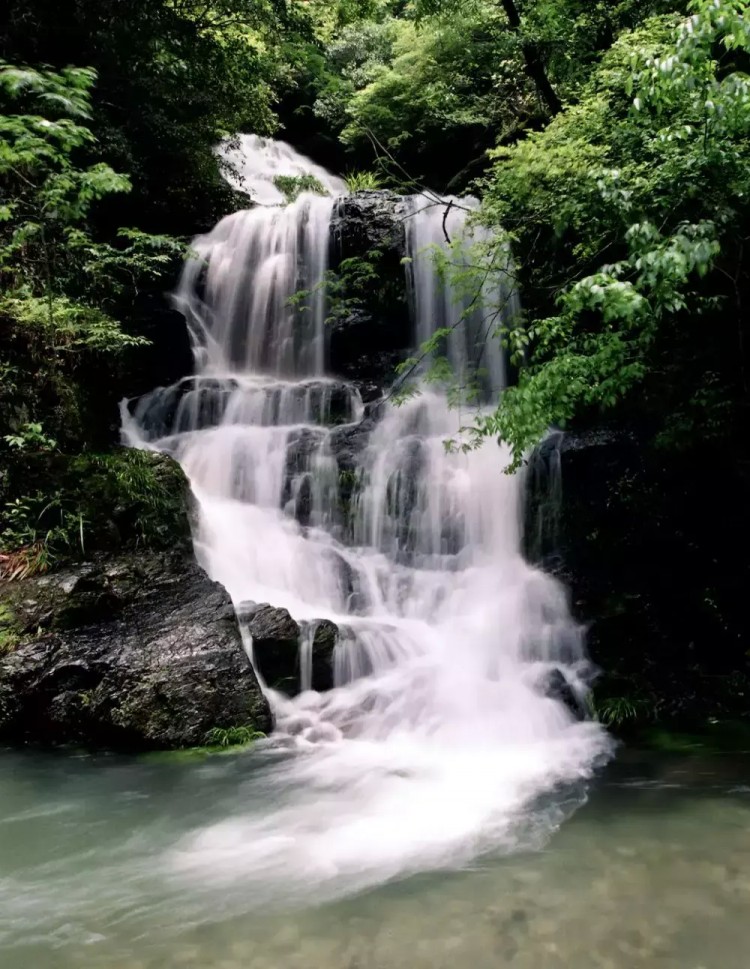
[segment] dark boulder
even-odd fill
[[[580,699],[564,674],[559,668],[555,668],[545,673],[539,685],[543,695],[562,703],[577,719],[581,720],[585,718],[585,710]]]
[[[309,648],[310,684],[312,689],[321,692],[332,689],[334,685],[334,652],[340,634],[336,624],[326,619],[297,623],[286,609],[264,604],[243,603],[237,608],[240,621],[252,637],[254,662],[263,679],[272,688],[281,690],[289,696],[296,696],[302,688],[302,653]]]
[[[526,528],[528,557],[558,575],[570,589],[575,618],[586,625],[588,652],[602,674],[595,684],[595,701],[626,698],[643,722],[657,721],[690,730],[703,726],[708,718],[744,719],[749,714],[750,661],[743,646],[746,617],[744,572],[736,563],[747,529],[747,469],[731,466],[732,457],[700,440],[669,446],[650,427],[633,422],[628,425],[580,428],[547,437],[530,461]]]
[[[337,200],[332,225],[332,229],[337,248],[345,258],[351,255],[362,255],[371,250],[393,250],[401,260],[406,253],[405,219],[408,214],[407,203],[404,197],[387,190],[366,190],[343,196]]]
[[[256,667],[266,683],[272,688],[282,690],[291,695],[297,694],[299,687],[299,659],[300,627],[287,610],[266,604],[241,603],[237,610],[239,621],[252,637],[253,659]]]
[[[174,748],[201,745],[212,727],[248,726],[267,733],[273,725],[270,710],[243,647],[231,600],[222,586],[211,581],[191,557],[181,554],[140,554],[2,586],[0,592],[6,611],[14,614],[15,643],[0,659],[0,737],[10,742],[77,743],[89,746],[127,749]]]
[[[173,434],[218,425],[223,418],[230,400],[238,385],[235,380],[198,376],[189,376],[170,386],[158,388],[140,397],[127,400],[127,411],[134,417],[144,437],[150,441]]]
[[[321,620],[313,623],[312,655],[311,660],[311,686],[314,691],[323,692],[333,688],[335,666],[334,655],[339,636],[339,630],[336,624],[329,620]]]

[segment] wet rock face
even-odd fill
[[[332,224],[333,248],[332,267],[344,284],[339,295],[344,308],[342,313],[334,313],[330,328],[330,363],[334,372],[357,384],[366,403],[379,397],[392,383],[396,367],[407,355],[413,343],[403,262],[406,253],[405,226],[406,209],[403,197],[387,191],[366,191],[343,197],[337,203]],[[351,279],[345,270],[346,260],[358,259],[373,272],[358,277],[354,272]]]
[[[405,221],[406,209],[403,197],[388,190],[366,190],[344,196],[337,201],[333,222],[333,231],[344,256],[362,253],[372,248],[383,249],[394,248],[400,259],[405,253]]]
[[[742,721],[750,715],[750,662],[741,644],[747,623],[746,582],[727,545],[727,537],[747,535],[747,470],[729,466],[724,456],[702,441],[680,450],[654,444],[653,429],[635,423],[631,426],[589,427],[549,436],[533,455],[528,472],[526,546],[529,558],[559,576],[570,590],[575,617],[586,624],[588,652],[601,673],[595,684],[595,701],[630,698],[636,711],[621,729],[668,722],[684,730],[703,729],[708,718]]]
[[[13,742],[71,743],[122,749],[163,749],[202,745],[211,727],[248,726],[267,733],[272,727],[271,713],[243,647],[232,604],[223,587],[211,581],[189,556],[165,554],[125,558],[4,586],[0,595],[14,613],[20,643],[0,658],[0,738]]]

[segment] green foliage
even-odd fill
[[[12,608],[7,604],[0,602],[0,657],[12,651],[20,641],[21,637],[21,631],[18,626],[15,614]]]
[[[507,336],[513,355],[526,361],[517,385],[504,394],[499,410],[477,423],[478,434],[499,435],[511,444],[516,465],[550,425],[563,426],[581,410],[610,410],[670,362],[661,360],[667,346],[679,340],[687,312],[696,320],[710,316],[731,292],[721,278],[733,276],[750,187],[750,80],[740,67],[750,50],[746,3],[736,0],[695,0],[690,17],[676,27],[673,18],[658,18],[616,42],[587,87],[580,104],[567,110],[546,128],[510,149],[498,150],[484,211],[485,221],[510,228],[533,290],[557,293],[555,311],[544,316],[545,305],[533,294],[529,319]],[[737,348],[735,328],[716,333],[721,345]]]
[[[46,295],[34,296],[24,287],[7,296],[0,296],[0,314],[20,328],[34,331],[43,342],[48,352],[57,353],[75,352],[85,349],[105,353],[116,353],[126,348],[142,346],[148,342],[142,337],[125,333],[119,323],[98,308],[65,296]]]
[[[322,81],[314,106],[315,114],[334,130],[342,130],[348,122],[350,101],[353,95],[373,81],[393,57],[394,44],[398,31],[398,25],[392,18],[384,20],[358,20],[343,27],[334,40],[329,40],[326,56],[328,70]]]
[[[221,748],[245,746],[259,739],[265,739],[265,734],[254,729],[251,724],[246,726],[215,727],[208,731],[205,739],[208,746]]]
[[[41,424],[26,422],[16,434],[5,435],[3,439],[10,449],[22,451],[29,450],[54,450],[57,446],[56,440],[46,435]]]
[[[93,206],[109,195],[130,191],[130,181],[101,161],[82,166],[78,161],[82,149],[93,150],[96,140],[89,126],[91,115],[91,90],[97,76],[88,68],[67,68],[59,73],[18,68],[0,61],[0,124],[0,175],[7,189],[0,215],[0,276],[6,291],[0,304],[0,312],[31,326],[46,320],[47,325],[78,334],[85,343],[87,327],[95,331],[90,340],[95,347],[124,345],[116,322],[86,299],[109,289],[121,290],[123,273],[131,283],[162,273],[166,262],[165,249],[174,257],[177,245],[163,237],[150,237],[136,230],[120,230],[118,236],[124,244],[118,248],[95,241],[87,223]]]
[[[336,271],[328,270],[323,283],[328,302],[328,315],[325,322],[332,325],[339,320],[344,320],[357,310],[364,308],[366,297],[370,293],[372,285],[379,280],[378,268],[383,255],[382,250],[372,248],[362,257],[356,256],[347,258],[341,261]]]
[[[514,42],[509,36],[494,4],[486,4],[480,13],[472,9],[417,25],[408,20],[394,20],[373,28],[370,48],[364,51],[351,44],[345,61],[337,60],[344,53],[340,48],[330,53],[343,79],[334,90],[340,98],[341,138],[345,144],[361,152],[374,138],[412,177],[421,178],[435,170],[446,183],[460,168],[447,152],[435,158],[433,146],[449,142],[463,145],[464,164],[493,144],[492,135],[499,136],[515,124],[519,114],[531,111],[531,90],[513,57]],[[325,106],[327,119],[333,120],[330,95],[315,107],[319,114]],[[498,88],[503,88],[503,97],[498,97]]]
[[[379,173],[371,170],[363,170],[359,171],[351,171],[345,176],[345,180],[348,191],[354,193],[362,191],[373,191],[382,188],[382,178]]]
[[[195,232],[196,220],[207,227],[228,210],[233,197],[217,171],[214,148],[223,135],[244,131],[271,134],[277,123],[271,107],[279,91],[294,83],[295,48],[310,34],[304,5],[274,0],[100,0],[93,4],[71,0],[5,0],[0,20],[4,57],[14,63],[50,65],[58,71],[70,63],[92,66],[99,78],[94,97],[95,130],[105,162],[132,175],[133,195],[128,205],[112,202],[115,221],[132,223],[142,229],[189,235]]]
[[[7,376],[0,387],[0,411],[13,429],[45,424],[74,434],[79,405],[75,373],[81,363],[93,363],[100,354],[115,356],[128,349],[145,345],[144,337],[126,332],[109,309],[125,303],[144,281],[158,278],[184,248],[174,241],[135,230],[119,230],[113,243],[97,242],[88,223],[94,206],[110,195],[129,191],[130,182],[101,161],[82,162],[86,154],[97,150],[90,124],[91,92],[96,77],[91,69],[70,67],[58,72],[15,67],[0,61],[0,176],[6,189],[0,217],[0,329],[4,333],[0,350],[0,370]],[[9,435],[17,450],[23,429]]]
[[[38,491],[9,501],[0,506],[0,575],[12,580],[46,572],[56,561],[74,554],[80,549],[81,554],[85,552],[84,537],[85,522],[83,512],[76,513],[68,509],[61,490],[51,495]]]
[[[136,229],[115,229],[110,241],[99,241],[91,223],[95,210],[113,196],[129,191],[130,181],[93,157],[99,149],[91,127],[92,92],[96,74],[88,68],[66,68],[59,72],[0,64],[0,176],[5,190],[0,217],[0,352],[0,417],[16,439],[23,435],[22,427],[42,424],[61,445],[84,435],[82,403],[92,384],[91,374],[111,374],[124,353],[148,343],[141,334],[129,332],[117,318],[139,300],[141,287],[155,283],[177,267],[186,247],[170,237],[151,235]]]
[[[346,319],[358,310],[364,309],[373,285],[379,282],[379,264],[383,254],[382,250],[373,248],[363,256],[354,256],[341,260],[336,270],[327,270],[322,281],[318,284],[316,291],[325,293],[328,312],[325,322],[330,325]],[[307,290],[298,290],[289,300],[290,305],[300,312],[307,311],[313,291]]]
[[[113,523],[117,530],[116,540],[143,548],[164,549],[175,547],[187,534],[186,501],[187,483],[179,464],[172,459],[144,451],[123,448],[111,453],[78,455],[71,460],[69,473],[79,514],[88,515],[92,522],[92,538],[100,545],[106,542]]]
[[[607,726],[620,727],[633,721],[639,721],[649,719],[653,712],[648,701],[640,697],[612,696],[595,703],[595,714],[598,720]]]
[[[302,193],[311,193],[326,196],[328,192],[316,176],[310,174],[295,176],[281,175],[274,177],[273,184],[285,197],[287,204],[292,204]]]
[[[53,298],[60,269],[68,270],[68,234],[73,227],[79,233],[93,203],[109,194],[128,190],[130,182],[102,163],[81,167],[73,160],[76,150],[92,143],[95,137],[84,122],[89,119],[90,89],[94,82],[93,72],[83,68],[69,68],[60,74],[16,68],[0,61],[0,96],[11,109],[0,115],[2,146],[0,153],[0,174],[6,186],[5,200],[0,215],[0,270],[4,283],[17,289],[25,285],[31,293]],[[53,306],[49,307],[49,317],[54,318]],[[27,106],[38,110],[30,113]]]
[[[326,54],[314,67],[315,113],[328,129],[338,134],[358,162],[367,164],[373,156],[388,167],[390,178],[398,183],[465,188],[486,166],[486,151],[499,144],[514,143],[526,130],[537,128],[548,119],[549,104],[539,85],[539,75],[548,77],[553,99],[572,102],[579,98],[593,68],[618,35],[653,15],[683,7],[682,0],[414,0],[406,4],[398,2],[311,4],[312,18]],[[451,151],[434,150],[448,144]]]

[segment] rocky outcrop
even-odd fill
[[[254,664],[269,687],[280,690],[290,696],[296,696],[302,688],[302,657],[305,649],[309,649],[311,689],[322,692],[334,687],[334,651],[339,635],[338,626],[329,620],[317,620],[300,624],[295,621],[287,610],[266,604],[242,603],[238,608],[239,620],[252,638]]]
[[[586,626],[589,655],[602,673],[594,687],[595,704],[625,697],[639,722],[664,722],[691,729],[705,725],[707,718],[743,719],[750,715],[750,659],[741,645],[746,625],[745,583],[727,548],[727,536],[745,534],[746,480],[739,474],[723,477],[715,472],[724,456],[707,453],[700,462],[689,449],[665,451],[646,430],[633,427],[599,427],[548,436],[530,461],[527,496],[526,551],[530,559],[558,575],[569,586],[575,617]]]
[[[407,213],[404,197],[388,190],[365,190],[344,196],[337,200],[333,223],[333,232],[344,257],[364,253],[371,249],[384,250],[393,249],[400,259],[405,255],[405,217]]]
[[[297,692],[299,679],[298,666],[298,659],[300,636],[300,627],[287,610],[266,604],[241,603],[237,611],[239,620],[252,638],[253,658],[256,667],[267,684],[273,688],[282,690],[290,695]]]
[[[336,295],[342,306],[342,312],[334,313],[330,328],[330,360],[334,372],[357,383],[365,402],[376,399],[393,381],[396,365],[406,357],[413,344],[403,261],[406,252],[405,229],[405,199],[389,191],[364,191],[338,199],[332,226],[334,245],[333,269],[338,272],[341,285]],[[346,260],[358,260],[369,270],[362,273],[346,271]]]
[[[231,601],[223,587],[211,581],[190,556],[181,553],[133,555],[0,586],[4,617],[12,617],[13,640],[0,657],[0,739],[12,742],[72,743],[121,749],[170,748],[202,745],[212,727],[246,726],[265,733],[272,728],[271,712],[244,650]]]
[[[230,377],[190,376],[171,386],[158,388],[150,394],[127,400],[127,411],[135,419],[141,434],[151,441],[175,434],[218,426],[226,419],[231,423],[251,422],[265,425],[308,422],[324,425],[341,424],[353,421],[358,400],[348,385],[335,380],[314,378],[304,381],[270,383],[264,386]]]

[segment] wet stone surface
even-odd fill
[[[36,742],[116,748],[169,748],[202,745],[212,727],[250,726],[264,733],[272,728],[271,713],[245,652],[231,602],[223,586],[211,581],[189,554],[140,553],[83,565],[43,577],[8,584],[0,591],[12,607],[20,629],[21,643],[0,659],[0,738],[8,742]]]

